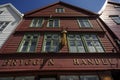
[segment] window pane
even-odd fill
[[[32,35],[29,34],[27,35],[25,35],[22,41],[20,46],[18,47],[20,48],[19,52],[35,52],[37,44],[38,39],[38,37],[39,39],[38,34],[30,34]]]
[[[31,42],[31,44],[29,52],[34,52],[36,48],[37,42]]]
[[[64,9],[62,8],[57,8],[56,11],[58,13],[63,13],[64,11]]]
[[[28,76],[26,77],[16,77],[15,80],[34,80],[34,76]]]
[[[0,80],[13,80],[13,77],[2,77],[4,78],[0,78]]]
[[[96,52],[96,51],[93,45],[92,41],[86,41],[89,51],[90,52]]]
[[[81,39],[81,35],[68,35],[69,40],[68,38],[69,42],[69,51],[72,52],[85,52],[85,50]]]
[[[89,23],[88,19],[82,18],[80,20],[79,18],[79,23],[81,27],[91,27],[90,23]]]
[[[59,27],[59,20],[57,19],[54,20],[54,25],[55,27]]]
[[[41,27],[42,25],[43,19],[41,19],[43,18],[39,19],[37,23],[37,27]]]
[[[114,21],[119,24],[120,24],[120,17],[118,16],[111,16],[111,17],[113,20]]]
[[[57,34],[47,34],[45,37],[44,47],[44,51],[47,52],[55,52],[59,51],[59,35]]]
[[[75,75],[71,76],[73,75],[69,76],[60,76],[60,80],[79,80],[79,77],[77,76],[73,76]]]
[[[98,77],[99,76],[80,76],[80,80],[99,80]]]
[[[32,27],[36,27],[36,26],[38,19],[33,19],[32,23]]]
[[[49,27],[53,27],[53,20],[49,20]]]
[[[85,50],[83,44],[81,40],[80,40],[78,41],[77,42],[78,52],[85,52]]]
[[[29,42],[27,41],[26,40],[23,44],[21,51],[24,52],[26,52],[28,47]]]
[[[1,21],[0,24],[0,31],[3,31],[7,26],[10,22]]]

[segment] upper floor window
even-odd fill
[[[10,22],[6,21],[0,21],[0,31],[2,31],[7,27]]]
[[[49,19],[48,22],[48,27],[52,27],[56,28],[60,26],[60,20],[58,19]]]
[[[60,42],[60,35],[58,34],[45,34],[44,39],[43,48],[43,52],[58,52],[60,48],[59,44],[60,46],[60,44],[59,40]]]
[[[113,21],[118,24],[120,24],[120,17],[117,15],[112,15],[110,16]]]
[[[104,52],[103,48],[97,36],[95,35],[85,35],[73,34],[69,34],[68,36],[69,50],[71,52],[78,52],[82,53],[87,52]]]
[[[0,14],[4,13],[2,12],[4,11],[0,11]]]
[[[34,18],[31,23],[30,27],[42,27],[44,19],[42,18]]]
[[[19,47],[18,51],[21,52],[35,52],[36,49],[39,36],[38,34],[28,34],[24,35],[23,39]]]
[[[56,11],[56,13],[63,13],[64,12],[64,8],[57,8]]]
[[[79,26],[84,28],[88,28],[92,27],[91,23],[90,22],[87,18],[79,18],[78,21]]]

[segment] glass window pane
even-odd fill
[[[47,27],[53,27],[53,20],[49,20],[49,26]]]
[[[37,23],[38,23],[37,26],[37,27],[41,27],[42,25],[43,20],[44,19],[40,18]]]
[[[32,35],[28,34],[26,35],[25,35],[22,41],[20,46],[18,47],[20,48],[19,51],[20,52],[34,52],[36,49],[38,38],[38,34],[30,34]]]
[[[80,18],[82,19],[79,19],[79,23],[81,27],[91,27],[90,23],[89,23],[88,19],[84,18]]]
[[[37,21],[39,19],[33,19],[32,23],[32,27],[36,27]]]
[[[55,19],[54,22],[54,27],[59,27],[59,19]]]
[[[37,42],[31,42],[31,43],[30,47],[29,52],[34,52],[36,48]]]
[[[44,44],[44,48],[45,50],[43,51],[49,52],[47,51],[52,52],[57,52],[59,49],[59,35],[57,34],[46,34],[46,38]]]
[[[79,80],[79,76],[73,76],[75,75],[71,76],[73,75],[69,76],[60,76],[60,80]]]
[[[120,22],[120,17],[118,16],[111,16],[111,17],[113,20],[114,21],[119,24]]]
[[[22,46],[21,52],[22,50],[22,52],[26,52],[28,47],[29,42],[27,41],[26,40]]]
[[[1,77],[0,80],[14,80],[14,78],[12,77]]]
[[[93,75],[89,76],[80,76],[80,80],[99,80],[98,76],[93,76],[95,75],[91,76]]]
[[[16,77],[15,80],[34,80],[34,76],[27,76],[25,77]]]
[[[0,23],[0,31],[3,31],[7,26],[10,22],[2,21]]]

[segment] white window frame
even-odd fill
[[[120,16],[118,15],[111,15],[109,16],[116,24],[120,25]],[[115,20],[115,18],[116,18],[116,19]]]
[[[56,8],[55,12],[56,10],[56,13],[64,13],[65,11],[65,9],[63,8]]]
[[[25,34],[22,40],[20,46],[19,44],[18,52],[35,52],[38,44],[38,42],[40,35],[38,34]],[[36,44],[34,49],[36,49],[34,51],[30,51],[30,49],[32,44],[32,40],[34,42],[35,40]],[[22,51],[22,50],[24,46],[25,42],[28,42],[28,46],[27,46],[25,51]],[[34,36],[37,36],[37,39],[34,39]],[[28,39],[26,38],[31,37]]]
[[[44,41],[42,49],[42,52],[59,52],[60,46],[60,34],[54,33],[46,33],[44,36]],[[58,41],[57,42],[57,50],[58,51],[55,51],[51,48],[54,47],[52,48],[56,47],[56,46],[52,45],[54,44],[54,40]],[[45,42],[50,42],[50,50],[48,51],[46,51],[47,44],[46,46],[47,43]],[[55,35],[58,35],[58,39],[53,38]],[[51,36],[52,38],[48,39],[47,36]]]
[[[72,53],[76,52],[83,53],[85,52],[85,48],[82,40],[81,35],[77,34],[70,34],[68,36],[69,51]],[[72,47],[71,44],[71,42],[73,42],[75,46]],[[71,39],[70,38],[70,37],[71,35],[75,37]],[[81,44],[81,46],[79,46],[78,42],[82,43]],[[70,49],[76,49],[74,51]],[[82,49],[82,51],[79,51],[79,49]],[[78,35],[80,39],[77,38]]]
[[[0,21],[0,32],[2,32],[10,23],[10,21]]]
[[[69,52],[72,53],[81,53],[90,52],[88,53],[94,52],[92,53],[97,52],[99,53],[100,52],[105,52],[105,51],[102,45],[100,40],[99,39],[97,35],[93,34],[80,34],[82,35],[78,34],[68,34],[68,38],[67,36],[68,40]],[[81,41],[82,46],[80,48],[82,49],[83,47],[84,50],[80,52],[77,45],[79,44],[75,42],[78,40],[74,40],[75,44],[74,48],[75,46],[75,50],[71,51],[71,50],[70,46],[71,48],[70,44],[69,35],[79,35],[81,39],[80,41]],[[90,36],[90,39],[89,40],[87,39],[85,37],[86,35]],[[96,40],[92,39],[91,36],[95,36],[96,38]],[[92,46],[90,46],[88,44],[89,41],[90,41],[90,42]],[[89,48],[91,47],[91,49]],[[72,49],[74,49],[73,47]],[[92,50],[93,49],[95,50]]]
[[[94,34],[90,34],[89,36],[88,34],[83,35],[83,37],[85,44],[86,45],[88,52],[105,52],[104,49],[97,35]],[[90,41],[91,42],[91,49],[90,49],[90,46],[88,46],[87,41]],[[85,39],[85,36],[88,35],[90,38],[89,39]],[[96,39],[93,39],[92,36],[95,36],[96,37]],[[96,40],[98,43],[97,45],[95,43]],[[101,48],[101,51],[98,50]],[[99,45],[99,47],[96,46]],[[94,50],[92,50],[93,48]],[[99,49],[98,48],[99,48]]]
[[[77,19],[78,24],[81,28],[92,28],[94,26],[91,23],[88,18],[79,18]],[[84,23],[84,21],[87,22],[89,24],[89,26],[83,26],[81,25],[80,19],[82,20],[82,24],[86,25]],[[86,21],[85,21],[86,20]]]
[[[59,28],[60,26],[60,19],[56,18],[50,18],[48,21],[47,27],[50,28]],[[55,20],[58,20],[58,26],[55,26]],[[52,26],[50,26],[50,20],[54,21],[52,22]]]
[[[30,26],[31,27],[37,27],[41,28],[44,22],[44,19],[42,18],[35,18],[33,19],[32,20]],[[41,22],[39,26],[39,21],[41,21]],[[35,21],[37,22],[34,22]],[[37,24],[34,24],[35,23]]]

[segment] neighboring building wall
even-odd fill
[[[5,29],[0,30],[0,49],[4,43],[8,38],[10,35],[14,30],[21,20],[22,18],[22,14],[16,9],[11,5],[13,4],[11,4],[7,3],[9,4],[0,5],[0,11],[2,11],[0,15],[0,23],[3,25],[0,25],[1,27],[0,28],[5,24],[1,22],[9,22],[8,25],[4,25],[7,26],[3,28]]]
[[[116,17],[114,16],[119,17],[119,23],[120,21],[120,4],[119,3],[109,2],[108,3],[106,6],[105,11],[104,9],[103,14],[102,12],[100,18],[106,23],[108,27],[114,34],[114,36],[115,34],[117,38],[116,39],[120,40],[120,24],[118,24],[112,19],[112,15],[114,17]]]

